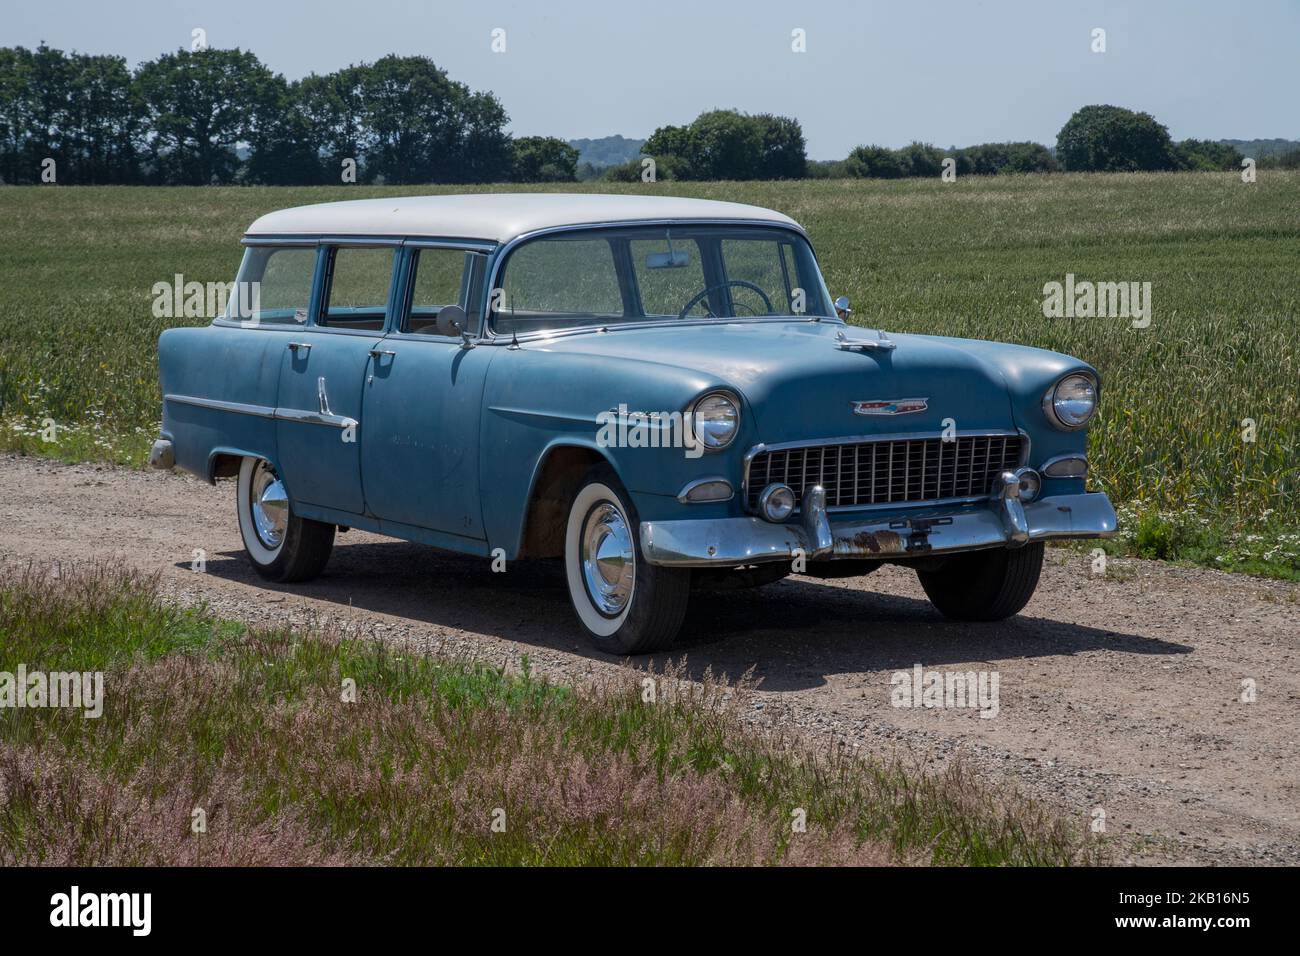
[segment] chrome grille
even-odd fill
[[[804,490],[819,484],[825,489],[827,507],[849,507],[989,496],[994,478],[1003,471],[1013,470],[1020,465],[1023,437],[1015,434],[961,435],[946,443],[938,437],[875,440],[837,444],[822,444],[764,450],[754,455],[747,470],[746,499],[749,509],[755,509],[764,486],[778,481],[790,486],[802,502]]]

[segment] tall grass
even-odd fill
[[[958,765],[941,772],[854,757],[747,729],[739,715],[748,706],[745,687],[631,672],[575,689],[539,679],[526,664],[509,672],[470,661],[424,656],[343,634],[248,630],[164,601],[153,578],[103,567],[76,572],[0,567],[0,670],[105,669],[106,702],[98,720],[59,709],[0,709],[0,864],[276,864],[635,865],[909,863],[1048,865],[1093,862],[1104,847],[1015,794],[995,793]],[[345,680],[355,681],[356,702],[345,702]],[[793,827],[798,810],[806,813],[806,831]],[[646,700],[646,678],[658,689],[653,701]],[[203,832],[195,832],[196,809],[203,811]]]

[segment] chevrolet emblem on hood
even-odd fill
[[[854,414],[866,416],[907,414],[922,411],[928,409],[928,398],[907,398],[890,400],[868,400],[852,402]]]

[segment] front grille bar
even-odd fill
[[[824,443],[758,446],[746,458],[745,499],[748,508],[755,511],[762,489],[775,480],[791,486],[800,502],[806,489],[819,484],[825,489],[828,508],[849,508],[880,505],[909,504],[988,497],[997,474],[1017,468],[1027,458],[1027,438],[1020,433],[961,433],[948,441],[933,435],[895,436]]]

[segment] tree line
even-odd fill
[[[510,137],[506,109],[492,93],[472,91],[425,57],[396,55],[291,82],[268,68],[253,53],[237,49],[179,50],[129,69],[123,57],[62,52],[43,44],[35,49],[0,47],[0,183],[48,182],[51,165],[57,182],[81,184],[256,184],[570,182],[578,179],[579,150],[557,137]],[[859,145],[842,161],[810,162],[800,123],[791,117],[717,109],[706,111],[688,124],[658,127],[642,146],[643,156],[593,174],[612,181],[656,180],[762,180],[840,177],[887,178],[1029,173],[1237,168],[1243,156],[1229,144],[1194,140],[1172,141],[1167,129],[1148,114],[1103,104],[1080,108],[1059,131],[1054,150],[1035,142],[989,143],[944,149],[919,141],[897,150],[877,145]],[[1293,156],[1273,158],[1274,165],[1296,165]]]
[[[1243,157],[1235,148],[1221,143],[1190,139],[1175,143],[1165,127],[1148,114],[1100,104],[1077,110],[1058,134],[1055,151],[1035,142],[984,143],[967,147],[942,149],[917,141],[897,150],[877,145],[858,145],[844,160],[816,162],[806,160],[800,126],[792,119],[767,115],[748,116],[734,111],[707,111],[688,127],[660,127],[647,141],[642,150],[656,162],[656,177],[681,180],[820,178],[896,178],[940,176],[947,167],[956,175],[985,175],[1071,171],[1227,170],[1240,167]],[[641,176],[643,161],[631,161],[606,172],[607,179],[631,181]]]
[[[394,56],[291,82],[270,70],[251,51],[210,49],[169,53],[130,69],[122,57],[61,52],[43,44],[36,49],[0,48],[0,182],[37,183],[52,160],[58,182],[85,184],[143,184],[198,185],[239,183],[285,185],[350,182],[402,184],[574,180],[578,152],[561,140],[547,137],[512,138],[505,130],[509,115],[496,97],[452,80],[428,58]]]

